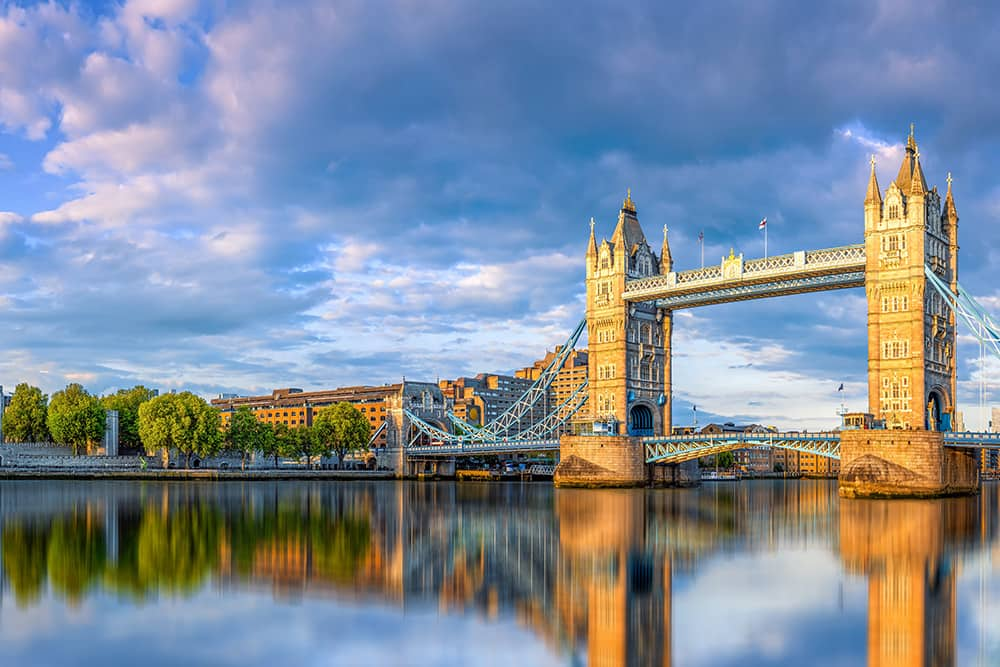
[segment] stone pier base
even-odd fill
[[[557,487],[617,487],[644,486],[649,484],[668,485],[693,485],[698,483],[697,462],[673,465],[650,465],[645,462],[646,452],[640,438],[624,436],[563,436],[560,440],[560,462],[554,473],[554,482]]]
[[[839,477],[839,494],[845,497],[927,497],[975,494],[979,489],[979,451],[972,449],[956,449],[943,447],[943,434],[939,432],[916,430],[845,430],[840,433],[841,471]]]

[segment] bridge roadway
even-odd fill
[[[865,274],[865,249],[863,243],[818,250],[806,250],[763,258],[748,260],[732,253],[719,264],[687,271],[675,272],[628,281],[622,297],[631,302],[656,301],[658,307],[672,310],[767,297],[864,286]]]
[[[840,440],[839,431],[827,432],[795,432],[716,434],[698,434],[679,436],[642,438],[646,449],[647,463],[678,463],[725,451],[767,446],[812,454],[840,460]],[[963,448],[1000,449],[1000,433],[976,432],[944,432],[944,447]]]
[[[726,451],[768,446],[839,459],[840,439],[838,431],[820,432],[738,433],[734,434],[698,434],[663,437],[645,437],[640,440],[645,447],[647,463],[678,463]],[[506,439],[499,441],[433,444],[406,447],[406,454],[411,457],[464,456],[559,450],[559,439],[531,440]],[[1000,433],[974,432],[945,432],[944,446],[957,448],[1000,449]]]

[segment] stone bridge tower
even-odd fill
[[[954,417],[956,389],[955,316],[925,278],[925,264],[954,289],[957,284],[957,213],[952,196],[950,175],[943,207],[937,188],[928,189],[923,173],[919,150],[911,129],[901,167],[883,197],[876,179],[874,157],[865,202],[866,291],[868,304],[868,338],[869,410],[890,429],[950,430]]]
[[[659,257],[650,247],[637,218],[636,209],[629,191],[619,212],[617,224],[610,240],[596,241],[593,218],[586,257],[587,310],[590,404],[595,421],[607,423],[611,432],[620,435],[669,435],[671,427],[671,375],[670,352],[672,329],[672,313],[657,308],[654,303],[629,303],[621,299],[627,280],[668,273],[673,269],[666,228]]]
[[[879,188],[873,160],[865,201],[865,285],[868,308],[868,355],[869,411],[885,422],[886,430],[843,430],[840,435],[840,458],[839,493],[844,496],[928,496],[973,493],[979,488],[979,453],[973,448],[945,448],[943,431],[953,430],[956,397],[955,316],[926,279],[925,265],[955,291],[957,287],[957,213],[949,183],[943,204],[936,188],[928,189],[911,126],[900,170],[883,195]]]

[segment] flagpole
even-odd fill
[[[702,231],[699,236],[699,240],[701,253],[701,268],[704,269],[704,236]]]
[[[767,227],[765,223],[764,232],[765,232],[764,239],[764,258],[766,259],[768,255],[767,244],[767,235],[768,237]]]

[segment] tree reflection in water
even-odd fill
[[[556,490],[547,485],[496,485],[385,483],[315,483],[117,484],[53,482],[54,488],[8,481],[0,484],[0,547],[6,588],[23,610],[50,594],[72,605],[101,590],[135,602],[162,595],[188,596],[212,586],[222,591],[270,589],[275,598],[333,596],[361,605],[372,598],[404,605],[414,600],[436,604],[440,613],[477,613],[484,618],[513,617],[545,640],[555,653],[571,654],[591,665],[669,665],[696,642],[713,642],[711,637],[678,636],[678,581],[690,583],[719,554],[775,554],[790,550],[813,550],[834,556],[843,572],[867,580],[866,633],[845,636],[871,665],[953,664],[957,661],[956,572],[963,560],[993,544],[998,513],[996,487],[986,487],[982,497],[927,501],[850,501],[838,499],[835,484],[823,482],[772,482],[706,485],[696,490]],[[733,582],[752,583],[753,573],[732,571]],[[723,610],[731,597],[704,601]]]

